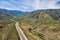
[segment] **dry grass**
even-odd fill
[[[27,29],[31,28],[31,26],[25,23],[21,23],[23,24],[20,24],[20,26],[25,34],[27,36],[28,40],[40,40],[40,38],[39,37],[35,35],[28,31],[30,30]]]
[[[50,24],[42,24],[38,25],[36,24],[38,26],[33,25],[35,26],[30,25],[25,22],[20,23],[20,26],[29,40],[60,40],[60,20],[59,22],[57,21],[55,22],[54,22]]]
[[[11,24],[7,24],[5,27],[1,28],[0,29],[0,40],[20,40],[17,32],[15,28],[14,23],[9,23]]]

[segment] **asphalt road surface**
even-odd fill
[[[21,40],[29,40],[27,38],[20,27],[19,28],[19,23],[17,21],[15,24],[16,29],[18,32],[19,36]]]

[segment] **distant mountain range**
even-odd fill
[[[0,13],[12,15],[10,16],[22,16],[20,15],[24,14],[24,12],[15,10],[12,10],[0,9]]]
[[[3,16],[5,17],[9,17],[7,18],[11,17],[11,18],[15,16],[17,17],[17,16],[21,17],[23,14],[25,19],[32,18],[41,18],[42,15],[47,14],[51,16],[52,18],[56,19],[60,19],[60,9],[52,9],[40,10],[36,10],[32,12],[25,12],[14,10],[12,10],[0,9],[0,21]]]
[[[13,19],[15,17],[24,15],[24,12],[20,11],[12,10],[0,9],[0,22],[4,22],[11,21],[10,19]]]

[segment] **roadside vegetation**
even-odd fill
[[[0,22],[0,40],[20,40],[17,32],[15,28],[15,24],[12,20],[11,22],[6,23],[8,22]]]

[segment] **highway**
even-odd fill
[[[16,22],[15,25],[17,31],[21,40],[29,40],[27,38],[20,27],[18,22]]]

